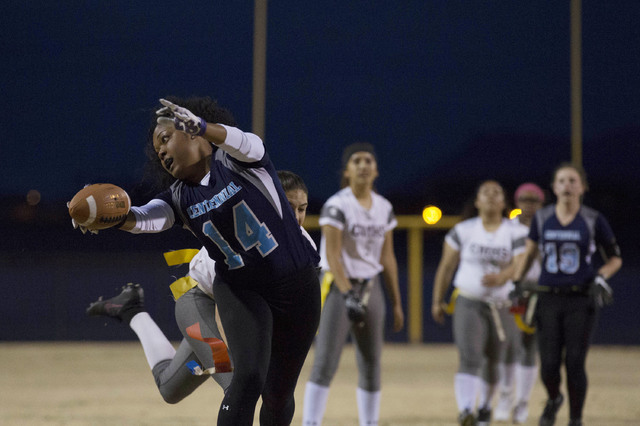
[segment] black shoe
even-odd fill
[[[582,420],[580,419],[571,419],[568,424],[568,426],[583,426]]]
[[[136,313],[144,311],[144,293],[142,287],[138,284],[129,283],[122,287],[122,292],[118,295],[112,298],[105,300],[102,299],[102,295],[96,302],[91,303],[85,312],[90,316],[108,316],[119,320],[128,324]]]
[[[539,426],[554,426],[555,422],[556,415],[559,409],[562,404],[564,399],[562,394],[560,394],[553,400],[548,399],[542,415],[539,421]]]
[[[477,421],[477,425],[480,426],[489,426],[491,421],[491,409],[489,408],[480,408],[478,412]]]
[[[469,409],[465,409],[464,411],[460,413],[459,418],[458,418],[460,426],[475,426],[477,425],[475,416],[473,414]]]

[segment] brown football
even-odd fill
[[[131,205],[129,195],[121,188],[112,184],[92,184],[82,189],[73,197],[68,206],[70,216],[80,225],[92,230],[99,230],[108,228],[121,222],[129,212]]]

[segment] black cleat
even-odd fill
[[[556,416],[563,402],[564,398],[562,394],[559,394],[554,400],[548,399],[541,417],[539,421],[539,426],[553,426],[555,423]]]
[[[128,324],[137,313],[144,311],[144,292],[142,288],[139,284],[128,283],[127,285],[123,286],[120,294],[112,298],[105,300],[100,297],[97,301],[90,304],[86,311],[89,316],[105,316],[115,318]]]
[[[489,426],[491,421],[491,409],[489,408],[481,408],[478,410],[477,421],[477,425],[480,426]]]
[[[459,424],[461,426],[475,426],[477,425],[476,418],[474,415],[469,409],[465,409],[464,411],[460,413],[458,418]]]

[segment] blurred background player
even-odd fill
[[[381,379],[380,364],[384,337],[385,309],[384,295],[379,276],[382,273],[393,310],[393,331],[402,330],[404,319],[398,283],[397,261],[393,250],[393,230],[397,224],[392,206],[386,199],[375,192],[373,186],[378,174],[377,162],[373,146],[367,143],[356,143],[345,147],[342,158],[342,175],[341,190],[327,200],[322,209],[319,222],[322,230],[321,253],[322,281],[330,283],[330,289],[325,300],[315,347],[315,357],[310,378],[306,385],[303,415],[303,426],[317,426],[322,424],[331,381],[337,370],[342,350],[350,333],[356,347],[356,355],[359,377],[356,393],[360,425],[377,425],[379,416]]]
[[[190,394],[209,378],[209,374],[197,374],[188,366],[195,361],[202,372],[212,371],[216,367],[211,345],[190,335],[188,330],[197,324],[202,337],[210,342],[212,338],[222,341],[224,336],[216,321],[217,315],[212,287],[215,274],[215,264],[204,247],[189,262],[188,280],[182,280],[192,287],[181,294],[173,292],[176,300],[175,315],[177,324],[183,336],[177,352],[144,308],[144,296],[142,287],[138,285],[128,284],[118,296],[107,300],[100,299],[90,305],[86,312],[91,316],[105,316],[115,318],[128,324],[139,338],[159,391],[165,401],[172,404],[177,403]],[[288,201],[295,214],[298,223],[302,228],[308,205],[308,190],[303,180],[291,171],[278,171],[278,176],[282,184]],[[231,381],[231,372],[221,373],[218,365],[217,372],[212,376],[225,392]]]
[[[547,392],[548,400],[539,421],[539,426],[550,426],[555,424],[555,418],[564,398],[560,391],[562,363],[566,368],[570,422],[570,426],[581,426],[583,409],[587,391],[586,358],[601,306],[612,302],[612,291],[606,281],[620,269],[622,261],[616,239],[606,218],[600,213],[582,204],[583,195],[588,188],[586,174],[581,167],[568,163],[562,163],[553,171],[552,190],[556,197],[556,202],[537,211],[531,223],[525,254],[514,275],[515,281],[521,281],[538,255],[539,249],[543,253],[542,266],[537,289],[538,297],[535,314],[535,321],[540,359],[541,378]],[[597,247],[603,251],[603,264],[596,270],[593,264],[593,256]]]
[[[194,98],[162,100],[150,130],[150,142],[156,154],[156,161],[175,181],[170,188],[158,194],[146,205],[132,208],[120,229],[135,233],[161,232],[179,224],[192,232],[216,262],[213,288],[229,348],[234,360],[234,373],[218,411],[217,425],[252,425],[257,401],[261,396],[260,424],[289,424],[295,411],[294,391],[299,375],[316,332],[320,314],[320,296],[316,269],[319,254],[301,231],[294,214],[289,206],[273,164],[259,136],[219,122],[221,107],[209,98]]]
[[[511,416],[514,424],[520,424],[525,423],[528,416],[528,406],[531,393],[537,379],[537,351],[535,333],[531,323],[526,320],[532,316],[537,296],[533,295],[540,273],[540,262],[538,257],[533,263],[526,276],[520,284],[523,296],[519,301],[525,309],[523,317],[526,331],[516,328],[508,328],[515,331],[515,335],[507,335],[507,347],[504,353],[504,358],[499,366],[499,383],[498,400],[494,410],[493,417],[494,421],[507,421]],[[516,190],[514,196],[515,207],[522,212],[512,220],[526,226],[526,234],[536,211],[543,206],[545,195],[543,190],[537,185],[533,183],[523,183]]]
[[[506,334],[514,332],[504,330],[516,326],[509,312],[509,294],[512,288],[511,279],[514,269],[514,257],[521,254],[524,249],[524,236],[520,226],[504,217],[506,205],[504,190],[500,184],[492,179],[481,183],[477,189],[473,205],[477,215],[466,214],[462,217],[471,217],[455,225],[446,235],[441,258],[435,274],[432,302],[432,316],[437,323],[444,324],[446,308],[443,300],[451,281],[458,291],[453,318],[453,330],[454,340],[459,352],[459,367],[454,379],[454,390],[459,413],[459,423],[464,426],[488,425],[491,419],[491,402],[498,383],[498,363],[505,344]],[[479,408],[475,416],[476,403]]]

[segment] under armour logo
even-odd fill
[[[229,409],[229,405],[222,405],[222,410],[224,410],[228,411]]]

